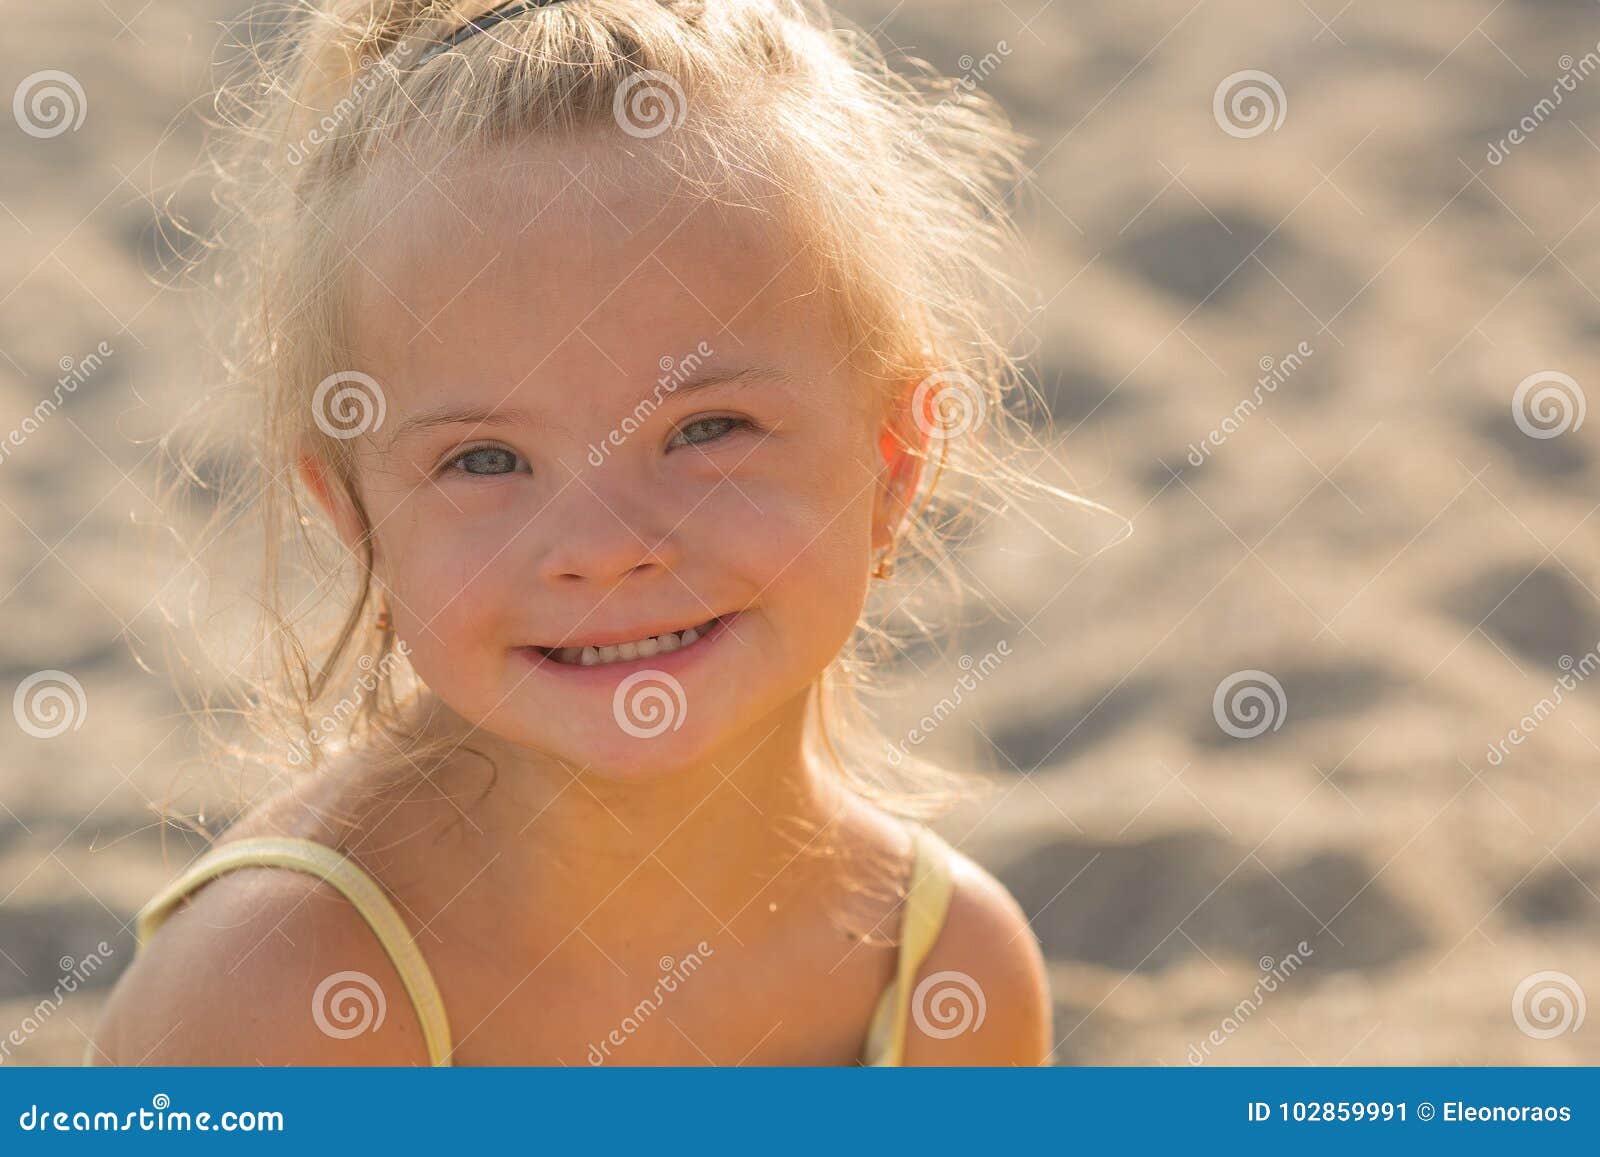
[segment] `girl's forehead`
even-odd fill
[[[724,188],[702,189],[683,174],[700,166],[666,160],[659,146],[624,152],[612,144],[579,137],[570,143],[531,142],[478,153],[413,154],[396,150],[387,154],[351,196],[356,205],[347,232],[359,266],[378,275],[389,266],[398,274],[424,266],[427,284],[442,265],[467,265],[492,259],[536,273],[540,267],[602,266],[608,259],[672,258],[685,265],[714,263],[720,254],[736,255],[741,262],[791,259],[795,240],[786,224],[791,206],[775,182],[752,175],[726,179]]]
[[[732,205],[643,182],[585,181],[581,168],[557,187],[531,196],[512,173],[456,173],[446,185],[416,184],[352,251],[347,317],[356,354],[370,373],[436,381],[459,373],[515,380],[541,367],[591,378],[610,369],[630,380],[653,380],[655,366],[707,347],[726,357],[763,355],[838,362],[844,343],[805,247],[758,205]],[[553,184],[547,170],[539,183]]]
[[[720,230],[729,245],[791,246],[789,221],[796,207],[777,181],[753,172],[707,174],[707,164],[691,159],[706,146],[688,146],[683,155],[669,154],[657,143],[643,142],[638,149],[624,150],[591,134],[567,142],[531,141],[478,152],[413,153],[397,149],[384,155],[353,192],[351,243],[379,253],[419,246],[446,250],[479,241],[507,249],[528,249],[527,241],[546,246],[572,238],[597,247],[631,247],[636,233],[645,244],[680,230]]]

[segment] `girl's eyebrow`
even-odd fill
[[[450,406],[446,405],[418,413],[401,422],[393,438],[398,440],[411,434],[442,426],[458,424],[470,424],[492,426],[505,426],[521,424],[531,421],[531,416],[527,411],[514,408],[487,410],[477,407]]]
[[[795,385],[796,379],[792,373],[775,366],[757,365],[734,370],[713,370],[691,377],[669,388],[679,394],[723,385],[745,386],[761,380],[778,382],[787,385]],[[661,384],[666,387],[671,382],[671,374],[663,376]]]
[[[525,409],[513,408],[484,409],[480,407],[444,405],[412,415],[400,423],[393,438],[397,441],[413,434],[443,426],[462,424],[501,427],[533,423],[533,416]],[[775,366],[757,365],[734,370],[715,370],[691,377],[675,385],[671,384],[671,374],[664,376],[658,385],[670,393],[683,394],[719,386],[745,386],[760,381],[775,381],[789,386],[797,381],[794,374]]]

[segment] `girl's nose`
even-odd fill
[[[538,567],[541,578],[554,583],[587,582],[608,587],[630,577],[676,570],[681,552],[672,524],[647,515],[646,504],[625,502],[620,496],[601,494],[576,481],[549,512],[553,518],[536,518],[529,529],[538,533],[544,545]]]

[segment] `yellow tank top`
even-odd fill
[[[315,875],[344,895],[368,923],[394,965],[417,1012],[431,1065],[450,1066],[453,1047],[449,1023],[439,991],[406,923],[378,883],[350,859],[320,842],[297,838],[257,837],[223,843],[200,856],[141,910],[135,924],[140,949],[190,892],[219,875],[242,867],[263,866],[280,867]],[[949,845],[930,829],[919,825],[913,829],[915,852],[912,877],[906,897],[896,975],[881,994],[868,1028],[860,1063],[870,1066],[901,1066],[915,975],[943,926],[953,888]]]

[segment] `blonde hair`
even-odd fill
[[[887,620],[901,617],[913,638],[930,632],[920,609],[931,578],[960,593],[946,553],[972,515],[1028,491],[1083,501],[1030,478],[1014,459],[1029,441],[1026,411],[1033,400],[1010,347],[1026,314],[1015,271],[1023,249],[1006,203],[1023,177],[1026,142],[970,80],[949,80],[915,59],[892,67],[869,35],[837,19],[820,0],[569,0],[497,24],[418,66],[418,54],[495,6],[483,0],[301,0],[278,13],[265,40],[246,35],[243,76],[221,86],[219,108],[220,298],[244,305],[224,334],[230,390],[250,400],[249,420],[169,437],[177,501],[218,489],[203,540],[257,510],[264,567],[249,670],[234,667],[221,681],[231,712],[208,698],[201,718],[239,715],[254,738],[207,726],[223,750],[279,773],[338,744],[382,753],[388,744],[423,772],[445,754],[410,710],[422,690],[391,633],[375,625],[370,531],[353,481],[352,444],[318,427],[311,400],[316,387],[346,368],[340,280],[351,231],[373,211],[370,182],[387,165],[431,165],[529,140],[574,141],[580,134],[611,133],[621,156],[637,160],[647,142],[697,196],[731,201],[751,176],[782,190],[785,222],[809,242],[849,334],[851,362],[874,383],[918,383],[940,427],[896,550],[898,579],[876,587],[896,615],[870,602],[851,644],[816,682],[810,734],[854,790],[903,815],[931,818],[979,781],[932,766],[877,734],[863,699],[882,660],[905,644]],[[294,464],[307,452],[325,460],[368,531],[354,560],[296,486]],[[219,486],[193,464],[243,458]],[[633,116],[673,118],[666,133],[622,123]],[[348,707],[318,719],[336,693]],[[305,747],[313,729],[332,733]]]

